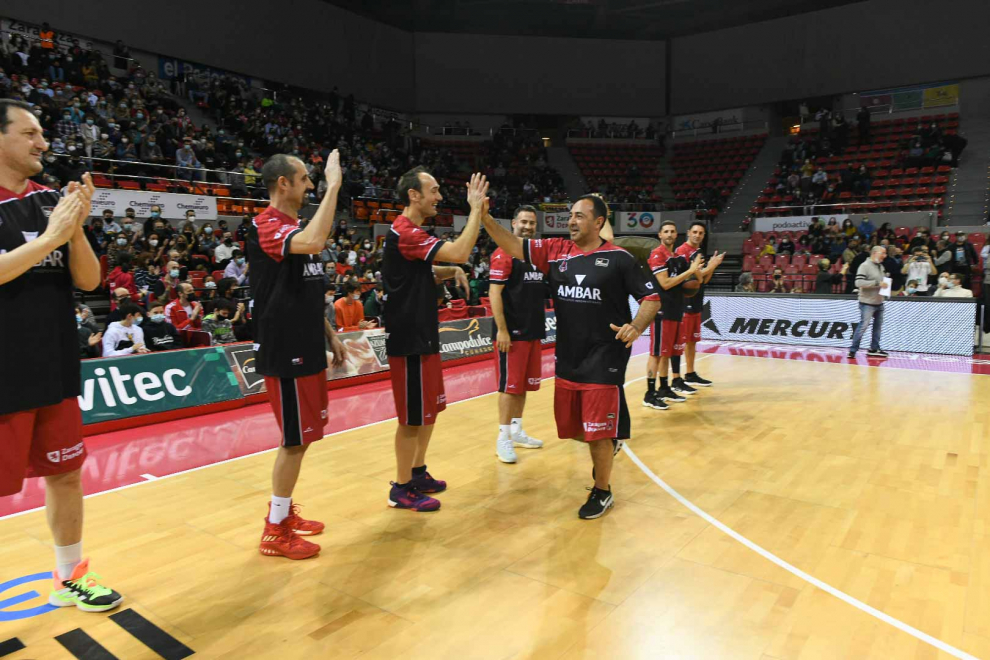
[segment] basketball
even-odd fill
[[[683,291],[685,297],[694,297],[698,292],[702,283],[696,279],[690,279],[681,284]]]

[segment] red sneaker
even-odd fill
[[[290,515],[283,520],[282,524],[288,527],[299,536],[308,536],[320,534],[324,531],[325,527],[324,523],[315,521],[304,520],[298,514],[301,506],[293,503],[290,509]],[[269,502],[269,517],[271,510],[271,502]]]
[[[295,560],[310,558],[318,554],[321,550],[320,546],[300,538],[290,527],[283,524],[273,524],[265,520],[265,528],[259,548],[261,554],[268,556],[282,556]]]

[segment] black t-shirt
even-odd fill
[[[687,260],[683,257],[669,251],[662,243],[650,253],[649,266],[657,281],[661,303],[661,310],[657,317],[670,321],[682,321],[685,308],[683,291],[680,284],[668,290],[659,285],[659,273],[666,272],[671,279],[687,271],[689,267]]]
[[[149,320],[145,316],[145,321],[142,326],[146,347],[153,352],[183,348],[184,344],[176,328],[165,320],[157,323]]]
[[[502,300],[505,319],[512,340],[528,341],[543,340],[546,335],[545,296],[546,290],[543,273],[534,266],[513,258],[499,248],[492,254],[489,278],[491,283],[504,285]]]
[[[705,285],[701,284],[696,294],[692,297],[684,297],[684,312],[700,314],[703,310],[704,304]],[[696,249],[689,243],[685,242],[675,250],[675,255],[679,256],[684,258],[689,266],[697,254],[703,254],[700,249]]]
[[[432,269],[432,263],[444,242],[427,233],[401,214],[393,223],[385,240],[382,273],[382,278],[385,294],[384,322],[387,333],[386,350],[389,356],[425,355],[439,353],[439,332],[437,302],[437,289]]]
[[[656,300],[657,288],[655,282],[639,265],[631,254],[608,242],[587,253],[580,250],[569,238],[523,239],[524,260],[549,275],[557,321],[556,374],[559,378],[578,383],[617,385],[622,386],[631,349],[616,339],[610,324],[621,326],[632,320],[628,297]]]
[[[0,286],[0,415],[53,405],[80,394],[81,373],[78,336],[74,313],[73,286],[69,265],[69,243],[59,247],[19,277]],[[41,236],[47,228],[48,217],[60,199],[58,192],[29,181],[26,190],[19,195],[0,187],[0,254],[12,251]]]
[[[256,370],[260,375],[284,378],[294,378],[316,374],[326,369],[323,268],[318,255],[290,254],[291,238],[302,231],[297,220],[270,206],[254,219],[246,240],[247,255],[250,265],[253,298],[252,307],[256,353]]]

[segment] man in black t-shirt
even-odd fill
[[[687,393],[692,394],[696,392],[695,387],[710,387],[712,382],[699,376],[695,370],[696,343],[701,340],[701,321],[704,304],[704,288],[713,276],[714,272],[724,259],[724,254],[716,253],[712,258],[700,271],[698,275],[701,283],[697,292],[693,297],[686,297],[683,321],[684,349],[686,372],[681,380],[679,366],[673,369],[674,378],[671,387],[674,392],[681,394]],[[683,257],[691,264],[699,254],[704,264],[703,244],[706,234],[706,224],[696,220],[690,225],[687,235],[687,241],[676,249],[675,254]]]
[[[83,491],[80,471],[86,457],[80,407],[81,374],[77,327],[73,322],[73,287],[93,291],[100,283],[100,265],[82,228],[89,215],[94,187],[88,172],[81,183],[69,183],[65,197],[28,179],[42,171],[41,155],[48,149],[42,128],[27,103],[0,99],[0,320],[0,375],[0,497],[17,494],[28,476],[44,477],[48,520],[55,546],[56,564],[49,604],[59,607],[75,606],[82,611],[101,612],[117,607],[123,599],[120,594],[99,584],[82,552]]]
[[[522,430],[522,419],[527,391],[539,391],[542,372],[542,341],[545,337],[545,311],[546,287],[543,273],[534,266],[513,258],[499,247],[491,256],[490,297],[497,332],[494,350],[499,397],[498,401],[499,431],[495,453],[503,463],[516,463],[515,447],[542,448],[542,441],[531,438]],[[533,238],[536,232],[537,214],[533,206],[521,206],[516,211],[512,223],[514,235],[521,238]]]
[[[446,407],[441,361],[436,293],[438,281],[453,279],[465,289],[469,289],[464,271],[458,266],[434,267],[433,262],[463,263],[467,261],[478,238],[481,216],[486,207],[488,185],[483,175],[474,174],[467,186],[471,214],[460,237],[454,242],[441,241],[420,228],[426,219],[437,215],[437,206],[443,200],[437,180],[420,166],[403,174],[395,187],[399,200],[404,206],[402,214],[395,219],[385,239],[382,275],[385,297],[384,320],[387,333],[386,345],[393,394],[398,420],[395,442],[397,477],[391,485],[388,506],[422,512],[439,510],[440,502],[428,495],[445,491],[446,481],[434,479],[427,470],[425,458],[437,417]]]
[[[659,309],[656,285],[631,254],[609,242],[611,234],[606,203],[598,196],[586,195],[573,204],[568,225],[571,238],[520,239],[486,215],[485,228],[501,249],[513,257],[533,265],[549,276],[557,321],[556,368],[554,412],[558,436],[587,442],[593,462],[594,487],[578,516],[583,519],[598,518],[614,505],[610,482],[613,458],[630,436],[630,420],[623,389],[626,368],[634,341],[640,336]],[[629,304],[630,295],[642,302],[635,319],[631,319]]]
[[[332,229],[338,191],[342,180],[338,151],[331,152],[326,169],[328,189],[317,211],[304,229],[299,226],[298,213],[313,185],[300,158],[279,154],[270,157],[261,171],[272,201],[266,210],[253,219],[247,235],[247,253],[251,265],[256,372],[264,376],[267,394],[282,435],[272,475],[272,497],[260,547],[262,555],[303,559],[317,555],[321,547],[298,537],[322,533],[325,524],[302,519],[291,498],[308,444],[321,439],[328,417],[326,339],[330,344],[335,366],[344,362],[345,350],[324,316],[324,283],[322,262],[318,258]]]

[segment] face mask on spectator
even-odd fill
[[[126,145],[128,143],[128,139],[126,138],[122,138],[121,141],[121,143]]]
[[[110,136],[106,133],[102,133],[101,135],[101,139],[103,140],[107,140],[109,137]]]
[[[193,303],[198,301],[198,295],[195,293],[190,293],[187,297],[188,302]]]
[[[72,116],[68,113],[67,113],[63,115],[63,120],[69,120],[71,117]]]
[[[181,272],[177,269],[172,269],[170,270],[169,271],[169,276],[172,278],[178,278]]]
[[[204,226],[203,231],[207,234],[212,233],[212,227],[207,225],[208,226]]]
[[[190,221],[194,221],[196,217],[195,214],[190,214],[187,216],[187,220]]]
[[[141,325],[143,321],[143,317],[139,316],[135,317],[134,318],[134,324],[139,326]]]
[[[955,284],[953,280],[947,278],[945,281],[945,287],[948,289],[954,288]]]
[[[158,211],[151,211],[150,213],[150,217],[155,218],[156,218],[160,217],[161,213]]]
[[[206,289],[216,289],[218,285],[214,282],[208,282],[204,285]]]
[[[88,126],[92,126],[94,124],[94,120],[92,119],[88,119],[87,118],[86,123]]]
[[[127,231],[132,231],[133,229],[133,224],[128,222],[125,222],[123,226],[124,230]]]
[[[158,244],[158,240],[154,238],[148,240],[148,242],[151,247],[156,247]]]
[[[127,238],[117,238],[116,242],[118,246],[126,246],[127,242]]]
[[[137,119],[143,119],[144,116],[143,113],[137,113],[136,116]]]
[[[237,264],[238,265],[243,265],[245,262],[245,258],[241,257],[239,257],[235,259],[235,261]]]
[[[77,324],[81,324],[82,322],[82,316],[78,314],[75,315],[75,316]]]
[[[906,292],[910,295],[914,295],[912,294],[916,293],[917,289],[916,287],[907,287]]]
[[[165,318],[165,314],[154,314],[149,317],[150,321],[154,323],[159,323],[164,322]]]

